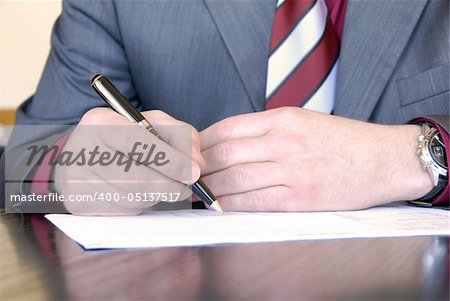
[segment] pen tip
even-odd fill
[[[220,205],[217,201],[214,201],[210,206],[212,209],[223,214],[223,210]]]

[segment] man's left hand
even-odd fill
[[[417,139],[421,129],[415,125],[388,126],[367,123],[297,108],[289,107],[231,117],[216,123],[201,133],[202,151],[206,164],[202,172],[204,181],[216,195],[225,210],[294,211],[348,210],[359,209],[400,200],[413,200],[425,195],[432,187],[430,177],[420,164],[417,155]]]

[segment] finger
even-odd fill
[[[206,163],[202,173],[206,175],[228,168],[235,165],[248,163],[276,161],[275,156],[280,153],[275,147],[279,145],[272,140],[274,139],[263,135],[263,137],[253,138],[247,138],[223,142],[215,145],[210,148],[203,151],[202,154]]]
[[[285,186],[273,186],[275,187],[270,187],[237,194],[222,196],[218,200],[225,211],[295,211],[295,203],[291,196],[291,192],[289,188]]]
[[[191,126],[187,124],[176,126],[168,126],[169,130],[167,134],[168,136],[166,142],[182,152],[189,157],[195,162],[202,168],[205,166],[205,162],[200,150],[200,136],[197,130]]]
[[[81,183],[89,181],[96,181],[103,185],[108,182],[119,191],[126,192],[162,192],[167,193],[183,191],[186,185],[174,180],[147,166],[139,163],[141,161],[132,161],[128,157],[129,165],[118,165],[119,159],[107,164],[92,164],[87,167],[74,164],[69,167],[64,166],[57,169],[58,174],[63,173],[64,178],[72,182]],[[99,153],[114,152],[106,147],[99,148]]]
[[[148,118],[154,122],[155,129],[159,130],[162,136],[170,140],[175,145],[171,146],[152,135],[149,135],[148,131],[140,126],[133,124],[120,115],[108,108],[96,108],[87,112],[71,137],[70,142],[76,141],[74,145],[85,145],[89,144],[94,148],[98,143],[99,139],[107,145],[113,150],[128,153],[137,142],[142,146],[147,146],[149,151],[153,143],[158,147],[154,154],[160,153],[172,158],[172,163],[162,166],[151,166],[152,168],[173,179],[187,184],[191,184],[197,180],[200,174],[200,164],[204,165],[199,148],[199,135],[193,127],[185,123],[175,119],[161,111],[151,111],[143,112],[144,117]],[[140,158],[132,158],[138,162]],[[178,156],[182,152],[185,156]],[[79,139],[75,139],[77,133]],[[195,131],[196,135],[191,134]],[[170,139],[171,134],[174,138]],[[179,132],[179,135],[173,135]],[[191,162],[194,157],[194,163]],[[164,162],[167,160],[160,160]]]
[[[176,119],[162,111],[156,110],[146,111],[142,113],[147,120],[151,123],[164,140],[167,143],[182,152],[189,157],[190,157],[202,168],[205,164],[204,160],[201,154],[200,147],[200,134],[193,126],[189,124]]]
[[[181,201],[187,199],[192,193],[186,185],[176,182],[165,177],[155,171],[154,170],[151,179],[146,171],[147,178],[135,179],[136,180],[128,179],[114,180],[110,178],[105,179],[103,174],[93,174],[81,180],[59,180],[54,184],[58,186],[58,191],[63,193],[67,199],[71,199],[76,202],[80,202],[80,208],[85,204],[87,212],[94,202],[96,207],[101,208],[108,205],[109,203],[113,203],[117,206],[123,208],[146,208],[151,207],[160,202],[172,202]]]
[[[96,107],[86,112],[80,120],[79,125],[131,125],[132,123],[128,119],[109,108],[105,107]]]
[[[259,163],[253,163],[236,165],[226,169],[201,178],[205,183],[214,193],[218,197],[225,195],[236,194],[278,185],[284,185],[286,176],[284,169],[279,164],[271,162],[263,162]]]
[[[91,184],[92,187],[96,192],[100,190],[119,194],[121,198],[117,197],[117,205],[126,208],[145,208],[150,207],[160,202],[171,202],[171,203],[185,200],[191,196],[192,192],[187,185],[174,181],[154,171],[153,174],[144,178],[136,180],[105,180],[99,176],[100,182],[98,183]]]
[[[137,166],[143,166],[156,171],[174,180],[187,184],[192,184],[197,180],[200,174],[200,167],[187,155],[159,139],[155,136],[150,134],[143,128],[139,126],[99,126],[93,127],[89,126],[88,128],[77,127],[77,131],[78,139],[73,139],[80,143],[72,143],[73,150],[77,149],[81,152],[83,148],[91,155],[87,156],[92,158],[91,152],[97,152],[92,163],[99,163],[94,165],[99,165],[101,161],[105,165],[110,165],[116,167],[120,170],[129,171]],[[96,137],[97,142],[92,142],[85,147],[79,147],[84,145],[84,137]]]
[[[261,136],[270,131],[272,122],[271,123],[272,112],[268,111],[258,112],[230,117],[214,124],[200,133],[201,141],[201,149],[204,150],[209,148],[219,143],[230,140],[248,138]]]

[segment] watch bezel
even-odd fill
[[[430,144],[431,140],[435,135],[439,133],[438,129],[434,127],[430,127],[424,123],[424,129],[423,133],[419,137],[419,148],[418,152],[420,161],[426,169],[431,169],[437,172],[440,176],[447,177],[448,175],[448,169],[440,165],[433,157],[430,149],[432,144]]]
[[[448,167],[445,166],[438,161],[438,159],[436,159],[436,156],[432,148],[433,146],[432,142],[433,142],[434,139],[437,139],[436,136],[440,136],[441,138],[437,140],[442,140],[442,135],[441,134],[437,129],[432,136],[431,134],[430,140],[429,138],[428,149],[430,154],[434,162],[436,162],[437,165],[444,169],[448,171]],[[444,144],[444,149],[445,161],[449,162],[448,161],[448,159],[446,156],[445,151],[446,153],[446,148]]]

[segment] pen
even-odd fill
[[[128,119],[132,122],[137,124],[147,129],[152,134],[161,140],[165,142],[163,139],[150,123],[117,89],[108,78],[101,74],[97,74],[91,77],[91,85],[93,88],[106,103],[115,111]],[[223,213],[223,210],[213,194],[205,184],[199,179],[198,181],[189,187],[203,202],[216,211]]]

